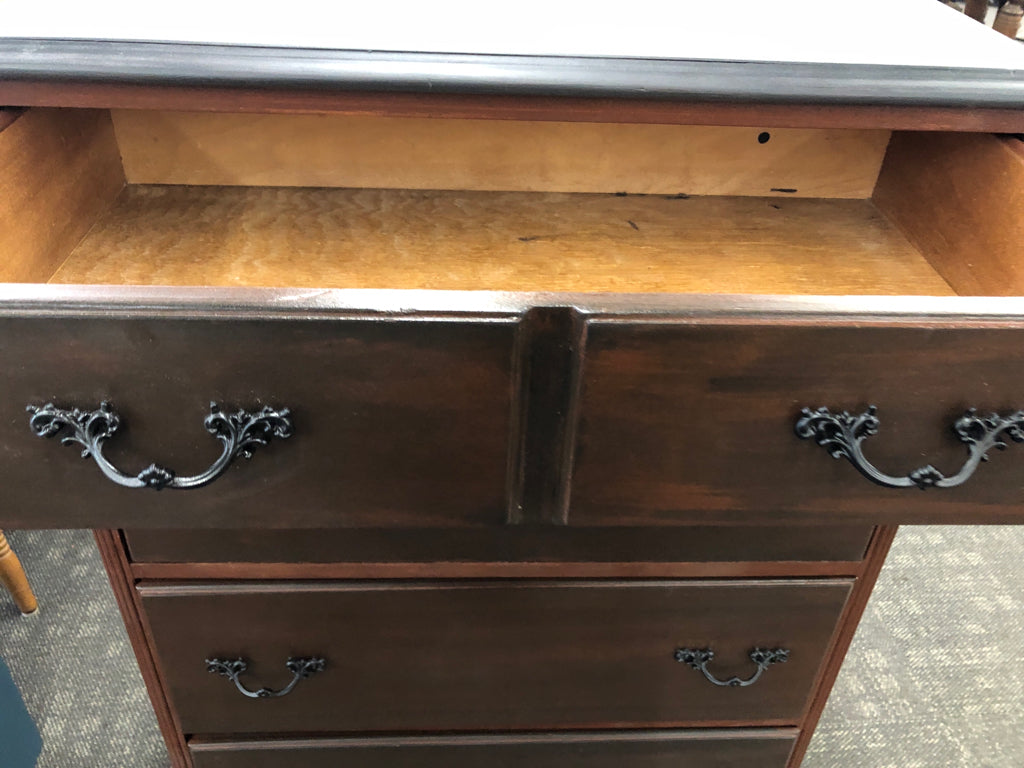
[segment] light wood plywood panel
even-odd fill
[[[150,186],[129,186],[113,210],[92,231],[53,279],[57,283],[451,289],[517,291],[862,294],[952,294],[949,288],[901,234],[867,201],[723,197],[628,196],[587,194]]]
[[[942,276],[962,295],[993,295],[1016,296],[1024,292],[1024,142],[1012,137],[1003,138],[986,134],[940,134],[910,133],[895,135],[874,196],[875,202],[907,235]]]
[[[128,179],[130,183],[592,192],[866,198],[872,193],[890,133],[879,130],[771,129],[730,127],[412,118],[329,115],[252,115],[114,110],[113,117]]]
[[[0,134],[0,280],[11,282],[44,281],[66,257],[96,219],[111,203],[125,184],[110,119],[105,111],[33,109],[19,115]]]

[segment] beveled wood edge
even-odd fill
[[[253,738],[196,736],[189,740],[190,749],[197,752],[216,752],[268,748],[284,750],[315,748],[394,746],[450,746],[522,744],[575,744],[629,742],[694,741],[727,741],[749,739],[763,740],[768,739],[790,740],[797,738],[797,728],[786,728],[698,729],[544,732],[486,734],[405,735],[293,738],[283,737]]]
[[[673,563],[643,562],[613,563],[573,562],[426,562],[360,563],[171,563],[137,562],[130,565],[134,579],[172,580],[181,579],[226,580],[247,580],[394,579],[488,579],[557,578],[562,579],[747,578],[818,577],[857,577],[863,570],[863,561],[753,561],[747,562]]]
[[[0,107],[0,132],[1,132],[15,122],[24,112],[24,110],[20,108],[6,107]]]
[[[192,768],[191,756],[175,712],[165,692],[166,688],[154,655],[150,635],[144,623],[140,599],[135,589],[124,543],[118,530],[94,530],[94,537],[125,627],[170,757],[172,768]]]
[[[868,549],[863,571],[856,581],[842,613],[817,681],[801,719],[800,733],[791,755],[787,768],[799,768],[823,712],[884,563],[898,529],[896,525],[878,526]]]
[[[333,50],[278,47],[160,42],[0,38],[0,81],[20,83],[58,83],[72,89],[82,83],[282,90],[359,91],[500,95],[580,96],[766,103],[939,106],[972,109],[990,107],[1014,109],[1024,108],[1024,78],[1014,69],[800,62],[725,61],[586,56],[559,56]],[[0,101],[6,101],[2,83]]]
[[[558,578],[523,580],[514,583],[497,579],[480,580],[454,579],[434,581],[412,580],[378,580],[329,582],[314,580],[261,580],[225,582],[188,580],[138,581],[135,586],[137,593],[145,598],[168,597],[195,597],[212,594],[259,594],[304,593],[391,592],[399,589],[409,591],[447,591],[493,589],[500,590],[589,589],[706,588],[737,588],[844,587],[849,588],[855,583],[852,578],[826,578],[807,577],[788,579],[664,579],[660,578],[585,580],[577,578]]]
[[[300,319],[337,318],[368,319],[431,319],[440,317],[505,322],[518,317],[534,306],[569,307],[587,316],[590,322],[756,323],[765,320],[838,325],[891,324],[957,325],[1024,324],[1024,297],[843,296],[690,294],[566,293],[369,289],[314,289],[16,284],[0,284],[0,317],[189,317],[201,313],[204,318]]]

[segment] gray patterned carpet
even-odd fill
[[[1019,768],[1024,765],[1024,528],[919,528],[900,532],[803,768]],[[95,547],[88,532],[9,532],[9,539],[27,567],[41,604],[41,614],[25,619],[0,595],[0,654],[6,659],[43,734],[44,752],[38,768],[166,768],[168,761]]]

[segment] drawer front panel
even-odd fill
[[[1024,517],[1024,448],[1003,435],[1007,451],[989,450],[989,458],[963,486],[948,488],[889,488],[874,484],[845,459],[835,460],[813,439],[798,439],[794,427],[803,408],[860,413],[875,404],[880,430],[861,444],[867,460],[885,473],[902,476],[930,464],[952,477],[968,460],[968,449],[951,427],[972,406],[982,414],[1009,414],[1024,408],[1024,330],[1012,328],[876,327],[783,325],[641,324],[591,321],[583,373],[569,521],[576,525],[671,525],[713,520],[720,522],[931,522],[935,523],[1018,522]]]
[[[294,563],[479,562],[682,562],[857,561],[863,558],[873,530],[871,526],[824,526],[780,527],[702,526],[659,528],[577,528],[562,526],[526,527],[510,526],[501,531],[467,529],[359,530],[199,531],[137,529],[124,532],[132,558],[135,562],[180,563]]]
[[[0,486],[4,487],[6,525],[89,527],[162,526],[198,527],[373,526],[455,526],[500,524],[505,518],[514,326],[513,321],[312,321],[0,318],[0,365],[4,372],[4,396],[0,405]],[[251,460],[239,457],[209,486],[187,490],[124,489],[103,476],[93,461],[80,459],[80,446],[70,449],[32,434],[25,409],[28,404],[94,409],[108,399],[121,418],[121,426],[103,448],[107,459],[132,476],[152,462],[191,476],[214,464],[223,446],[203,426],[212,400],[231,408],[289,407],[294,424],[294,435],[255,446]]]
[[[784,768],[794,740],[792,730],[742,732],[678,731],[502,736],[402,737],[371,739],[327,739],[302,741],[192,742],[191,752],[195,768],[482,768],[625,768],[723,768]]]
[[[796,725],[851,585],[845,580],[807,582],[562,582],[302,585],[262,584],[161,585],[143,583],[140,590],[170,694],[187,733],[525,729],[713,725]],[[276,698],[247,698],[230,679],[207,671],[206,659],[246,661],[238,682],[248,689],[282,689],[294,677],[285,666],[288,658],[325,658],[326,669],[298,682],[290,694]],[[789,661],[769,665],[754,685],[723,688],[675,657],[677,649],[712,649],[716,657],[707,667],[717,678],[750,677],[757,671],[750,654],[756,647],[788,649]]]

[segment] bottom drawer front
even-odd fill
[[[185,733],[525,730],[745,725],[788,726],[798,722],[850,587],[848,580],[808,582],[581,582],[413,583],[141,585],[140,590],[167,686]],[[708,670],[720,679],[751,677],[757,669],[749,655],[755,647],[788,649],[787,663],[772,663],[752,686],[720,687],[674,656],[679,648],[714,650]],[[285,661],[304,657],[324,657],[325,669],[299,681],[287,695],[273,698],[246,697],[236,684],[249,691],[286,689],[295,675]],[[206,659],[221,659],[220,673],[236,658],[246,661],[236,680],[207,671]]]
[[[655,733],[584,734],[356,739],[329,739],[305,741],[194,742],[190,745],[195,768],[524,768],[681,768],[785,768],[795,737],[795,730],[734,732],[724,731],[662,731]]]

